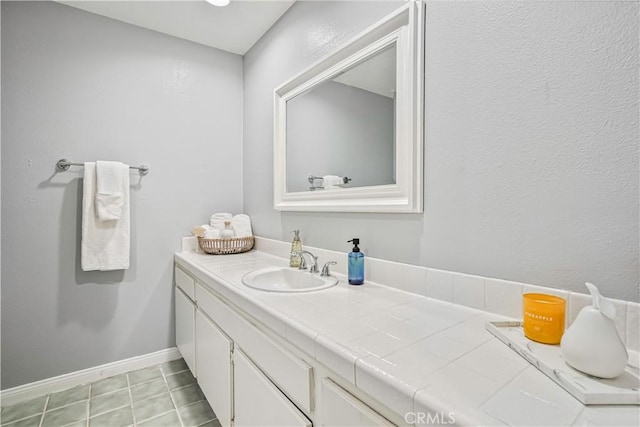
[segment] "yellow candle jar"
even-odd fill
[[[523,294],[523,327],[525,336],[534,341],[546,344],[559,344],[565,329],[565,321],[566,301],[562,298],[550,295],[534,293]]]

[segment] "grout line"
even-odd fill
[[[156,376],[156,377],[151,378],[132,384],[129,381],[128,383],[130,387],[134,387],[140,385],[145,384],[158,379],[160,378],[160,376]],[[128,379],[128,376],[127,377]]]
[[[140,420],[137,421],[139,422],[146,422],[151,421],[170,413],[175,411],[175,409],[171,409],[167,411],[157,414],[155,414],[150,417]]]
[[[176,375],[181,374],[188,371],[188,369],[183,370],[178,372],[173,372],[166,374],[161,370],[162,374],[167,377]]]
[[[170,388],[166,379],[166,375],[162,369],[160,369],[162,376],[162,377],[169,392],[169,396],[171,400],[177,416],[179,420],[180,424],[181,427],[185,427],[179,412],[173,396],[172,391]]]
[[[183,408],[188,408],[196,405],[204,401],[209,408],[210,406],[206,398],[204,398],[197,401],[189,403],[189,404],[182,407]],[[198,427],[205,424],[217,419],[218,419],[217,413],[216,415],[214,411],[214,417],[198,425]],[[213,409],[211,407],[212,411],[213,413]]]
[[[194,382],[192,383],[178,387],[175,388],[170,390],[170,392],[186,389],[185,388],[191,387],[198,384],[196,383],[198,382]]]
[[[219,423],[218,417],[217,419],[217,416],[215,417],[210,420],[206,421],[196,427],[199,427],[204,426],[204,425],[216,420],[218,420]]]
[[[180,409],[189,407],[201,402],[206,401],[206,398],[202,398],[202,399],[197,400],[184,405],[180,407]],[[176,409],[178,409],[177,407]],[[208,402],[207,403],[208,405]]]
[[[41,420],[42,422],[42,417],[45,411],[41,411],[40,413],[33,413],[30,415],[8,422],[0,425],[3,427],[7,427],[13,424],[24,421],[25,420],[30,418],[34,418],[39,415],[41,416]],[[1,422],[1,418],[0,416],[0,420]]]
[[[127,386],[114,390],[102,393],[98,395],[92,396],[90,396],[91,399],[101,397],[106,396],[120,392],[127,389]]]
[[[88,396],[89,396],[88,400],[87,409],[87,418],[86,427],[89,427],[90,412],[91,406],[91,399],[92,387],[92,383],[89,383],[89,388],[88,392],[89,392]]]
[[[132,395],[131,386],[129,380],[128,373],[126,373],[125,376],[127,383],[127,388],[129,396],[130,402],[130,406],[132,415],[133,423],[133,427],[136,427],[137,424],[136,421],[135,411],[134,411]]]
[[[38,425],[38,427],[42,427],[42,425],[47,408],[50,399],[50,395],[48,394],[46,398],[45,404],[43,409],[40,421]]]
[[[90,418],[94,418],[98,416],[124,408],[127,406],[131,406],[131,402],[130,404],[126,404],[119,406],[114,407],[110,407],[103,411],[95,414]]]

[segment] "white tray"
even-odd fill
[[[593,377],[575,370],[566,363],[561,353],[560,345],[548,345],[535,342],[525,338],[521,322],[510,322],[486,322],[486,329],[585,405],[640,405],[640,377],[638,368],[627,365],[623,374],[615,379],[604,379]]]

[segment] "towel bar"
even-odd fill
[[[85,165],[82,163],[74,163],[69,161],[65,159],[60,159],[56,164],[56,170],[61,172],[66,171],[72,166],[78,166],[82,167]],[[149,165],[143,164],[139,166],[129,166],[130,169],[137,169],[141,175],[145,175],[149,173]]]

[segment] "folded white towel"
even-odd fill
[[[216,213],[211,215],[209,221],[209,225],[221,231],[224,229],[225,225],[224,226],[224,221],[228,221],[232,219],[232,215],[229,213]]]
[[[81,265],[84,271],[98,270],[99,271],[129,269],[130,241],[129,181],[127,172],[126,178],[122,179],[121,186],[118,190],[122,195],[123,202],[119,220],[115,221],[100,221],[97,216],[95,198],[97,190],[96,183],[96,162],[86,162],[84,171],[82,214]]]
[[[323,176],[323,187],[326,189],[331,186],[338,186],[344,184],[344,180],[342,177],[333,175],[325,175],[327,176]]]
[[[215,213],[210,216],[210,220],[216,220],[223,219],[221,220],[228,219],[232,219],[233,215],[229,213]]]
[[[123,197],[121,193],[105,194],[97,193],[95,198],[96,208],[96,215],[100,221],[111,221],[120,219],[122,214],[122,209],[124,202]]]
[[[96,171],[96,190],[95,199],[97,216],[100,221],[108,221],[117,220],[121,218],[124,202],[124,197],[122,191],[123,183],[126,179],[128,189],[129,171],[128,166],[120,162],[102,161],[97,161],[95,169]]]
[[[252,232],[251,221],[248,215],[242,214],[238,214],[233,217],[231,223],[233,229],[234,229],[236,238],[249,237],[253,235]]]
[[[215,228],[211,228],[205,232],[204,238],[207,239],[217,239],[221,238],[221,235],[219,230]]]

